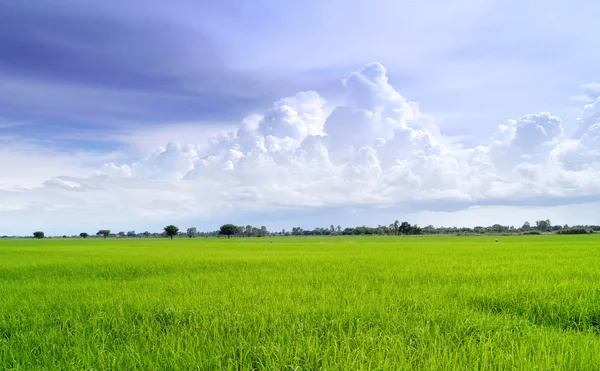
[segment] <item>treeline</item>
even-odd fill
[[[600,231],[600,225],[553,225],[547,220],[537,220],[534,224],[526,222],[520,227],[496,224],[491,226],[461,227],[436,227],[432,225],[424,226],[412,225],[406,221],[402,222],[396,221],[387,226],[379,225],[377,227],[361,226],[343,228],[339,225],[326,227],[319,227],[312,229],[304,229],[300,227],[294,227],[290,230],[270,231],[264,226],[258,227],[250,225],[242,226],[237,226],[233,224],[225,224],[217,230],[201,232],[194,227],[190,227],[183,231],[172,225],[165,227],[162,232],[152,232],[146,231],[139,233],[135,231],[120,231],[115,233],[107,229],[101,229],[93,235],[83,232],[78,235],[68,236],[64,235],[61,237],[100,238],[152,238],[177,237],[181,238],[214,237],[256,237],[279,236],[316,236],[339,235],[481,235],[492,234],[496,235],[552,233],[561,234],[586,234]],[[45,238],[44,232],[38,231],[33,233],[33,238]],[[1,238],[9,238],[7,235]]]
[[[574,228],[564,229],[560,230],[555,233],[560,234],[583,234],[594,233],[592,232],[599,230],[597,229],[589,229],[577,227],[572,227]]]

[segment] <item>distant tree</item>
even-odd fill
[[[342,232],[342,227],[339,225],[337,225],[336,229],[336,233],[339,234]]]
[[[411,225],[407,222],[406,221],[401,223],[400,226],[397,226],[397,220],[394,224],[396,228],[397,233],[408,234],[410,233],[411,229]]]
[[[551,225],[550,220],[546,219],[548,220],[540,220],[536,221],[536,229],[541,232],[549,231],[551,229]]]
[[[89,234],[85,232],[81,232],[83,233],[80,233],[80,237],[82,238],[86,238],[90,235]]]
[[[393,224],[394,234],[398,234],[400,230],[399,229],[399,222],[397,219]]]
[[[194,237],[197,233],[197,231],[196,227],[190,227],[189,229],[188,227],[186,232],[188,237],[190,238]]]
[[[422,233],[422,228],[415,224],[410,229],[409,234],[414,235],[421,235]]]
[[[240,228],[232,224],[225,224],[220,227],[219,234],[224,235],[225,235],[229,238],[233,235],[239,232]]]
[[[148,231],[146,231],[141,234],[145,237],[150,237],[151,235],[152,234]]]
[[[169,225],[169,226],[164,227],[164,233],[169,237],[173,240],[173,236],[177,235],[179,230],[179,228],[173,225]]]
[[[136,232],[134,231],[128,231],[126,234],[127,237],[132,237],[130,238],[136,237]]]
[[[330,228],[329,231],[330,229],[330,234],[334,234],[335,232],[335,228],[333,224],[331,226],[330,224]]]
[[[33,233],[33,237],[39,239],[45,238],[44,237],[44,232],[41,231],[37,231]]]
[[[268,231],[266,227],[267,226],[261,226],[260,230],[260,234],[263,238],[264,237],[268,235]]]
[[[105,240],[110,233],[110,230],[104,229],[105,230],[100,230],[95,234],[98,236],[103,236]]]
[[[530,231],[532,229],[530,223],[527,221],[526,221],[521,228],[522,231]]]
[[[435,234],[436,232],[435,227],[433,225],[429,225],[423,228],[423,233],[428,234]]]
[[[496,233],[503,233],[508,231],[508,228],[499,224],[495,224],[491,226],[491,230]]]
[[[117,236],[122,237],[123,237],[127,234],[123,231],[121,231],[117,233]]]

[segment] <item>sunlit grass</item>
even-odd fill
[[[254,239],[224,239],[126,240],[0,240],[0,369],[207,369],[291,369],[298,370],[411,369],[467,370],[502,369],[543,369],[588,370],[600,368],[600,236],[525,236],[500,238],[499,244],[489,237],[325,237]]]

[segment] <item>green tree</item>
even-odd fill
[[[98,236],[103,236],[105,240],[110,233],[110,230],[104,229],[103,230],[99,230],[96,234]]]
[[[187,228],[187,236],[190,238],[194,237],[197,233],[197,231],[196,227],[189,227],[191,228]]]
[[[411,230],[411,225],[407,222],[405,221],[401,223],[399,227],[397,227],[397,232],[404,234],[409,234]],[[397,222],[396,220],[395,225]]]
[[[173,236],[177,235],[179,230],[179,228],[173,225],[169,225],[169,226],[164,227],[164,233],[172,239],[173,239]]]
[[[220,227],[219,234],[225,235],[229,238],[233,235],[237,233],[239,228],[236,226],[232,224],[225,224]]]
[[[551,227],[551,223],[550,220],[546,219],[548,220],[542,220],[536,221],[536,229],[541,232],[549,231]]]
[[[81,232],[83,233],[80,233],[80,237],[82,238],[86,238],[90,235],[89,234],[85,232]]]
[[[44,232],[41,231],[37,231],[33,233],[33,237],[39,239],[45,238],[44,237]]]

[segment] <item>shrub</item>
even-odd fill
[[[557,230],[557,234],[585,234],[590,233],[584,228],[567,228],[569,229],[565,229],[558,231]],[[591,230],[590,232],[593,233]]]

